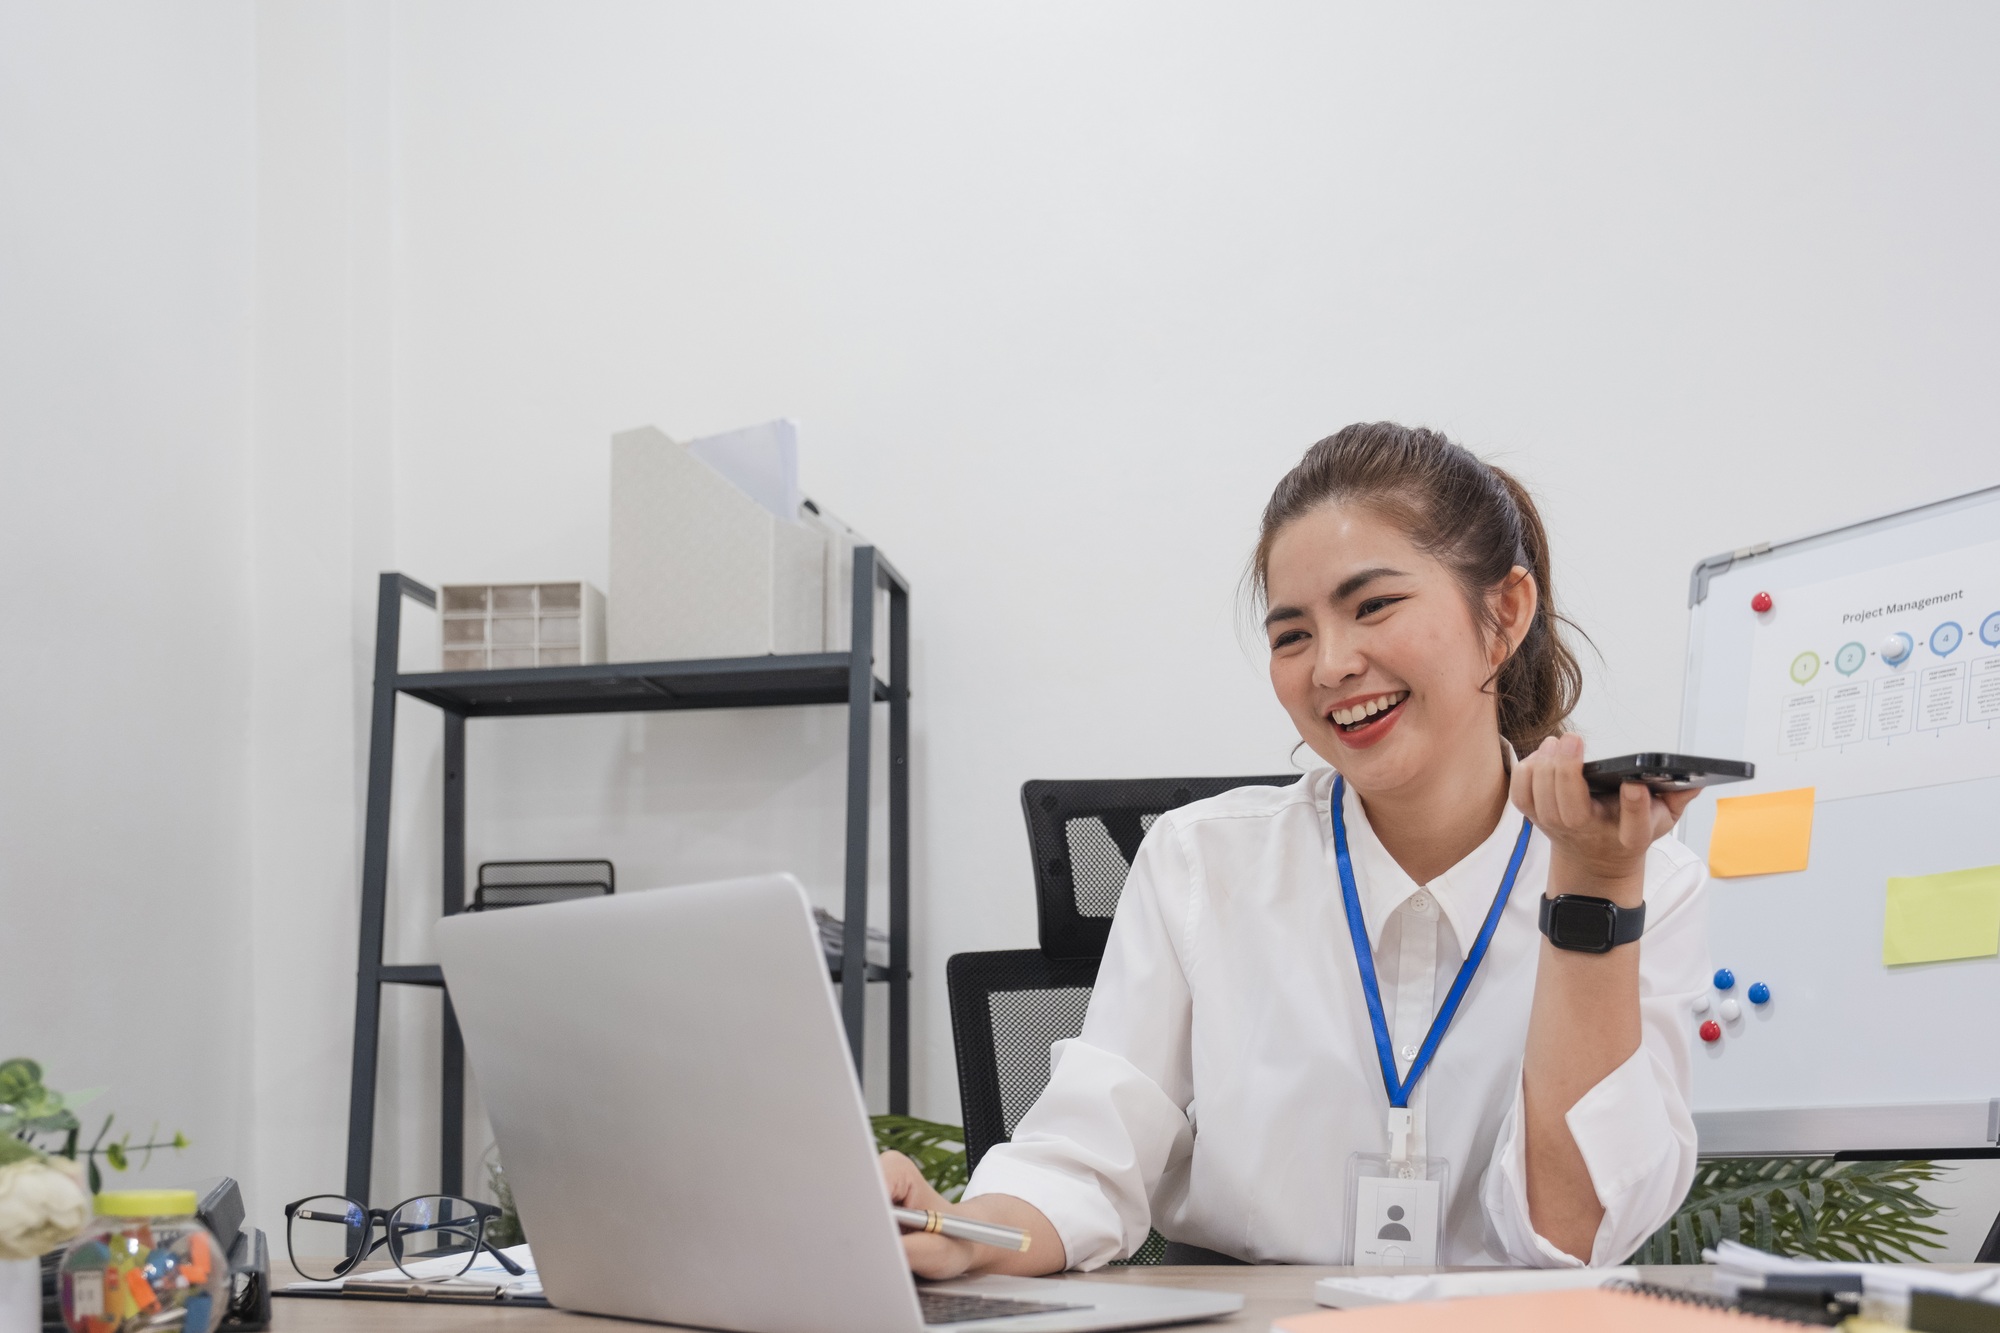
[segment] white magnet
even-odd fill
[[[1707,1013],[1710,1007],[1710,998],[1705,994],[1698,994],[1693,1001],[1693,1011],[1698,1014]]]
[[[1722,1001],[1719,1007],[1721,1015],[1725,1020],[1733,1021],[1739,1018],[1741,1013],[1740,1005],[1735,999],[1729,998]]]

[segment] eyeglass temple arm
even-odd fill
[[[526,1270],[519,1264],[500,1249],[484,1239],[483,1232],[484,1219],[467,1219],[481,1221],[481,1234],[478,1244],[480,1248],[489,1252],[511,1276],[519,1277],[525,1275]],[[408,1227],[407,1231],[436,1230],[456,1230],[460,1225],[457,1221],[436,1226]],[[386,1236],[369,1249],[369,1253],[387,1241]]]
[[[510,1275],[518,1277],[524,1275],[526,1270],[499,1248],[481,1239],[481,1247],[491,1252],[501,1265]]]

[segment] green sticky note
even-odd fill
[[[1887,882],[1883,945],[1883,962],[1889,966],[2000,955],[2000,866],[1989,866],[1917,877],[1890,878]]]

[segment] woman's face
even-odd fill
[[[1266,572],[1269,612],[1266,622],[1273,687],[1306,744],[1365,794],[1394,790],[1497,736],[1497,702],[1486,683],[1527,628],[1534,606],[1533,580],[1523,574],[1492,594],[1502,631],[1496,635],[1483,632],[1450,570],[1414,545],[1399,527],[1362,505],[1327,503],[1284,525],[1270,548]]]

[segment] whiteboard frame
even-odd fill
[[[1827,1156],[1926,1159],[2000,1158],[2000,1097],[1995,1100],[1694,1112],[1700,1156]],[[1763,542],[1708,557],[1694,564],[1689,580],[1689,631],[1684,673],[1679,745],[1687,748],[1698,710],[1704,619],[1700,612],[1713,579],[1740,564],[1777,553],[1794,554],[1858,536],[1931,519],[1959,510],[2000,500],[1999,484],[1900,511],[1777,542]]]

